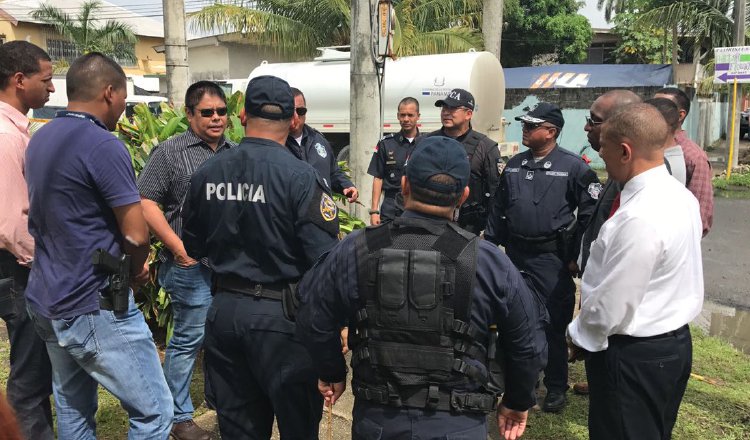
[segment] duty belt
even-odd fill
[[[509,244],[514,247],[526,252],[533,253],[553,253],[558,251],[558,241],[556,235],[545,237],[526,237],[510,233]]]
[[[214,283],[215,291],[223,290],[247,296],[277,300],[282,300],[284,289],[288,288],[289,284],[280,282],[274,283],[259,283],[240,277],[233,275],[216,275]]]
[[[448,391],[440,389],[438,385],[431,385],[424,387],[397,391],[388,387],[374,387],[352,382],[353,395],[358,398],[388,406],[420,408],[432,410],[460,412],[489,413],[497,408],[497,397],[491,393],[474,392],[454,390]]]

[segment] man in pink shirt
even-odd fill
[[[703,238],[707,235],[712,225],[713,215],[713,199],[712,174],[711,167],[706,154],[697,144],[688,138],[686,132],[682,129],[682,125],[690,109],[690,101],[686,93],[677,88],[670,87],[658,90],[655,94],[654,98],[666,98],[672,100],[677,106],[680,113],[680,126],[675,135],[675,140],[682,148],[686,169],[686,186],[692,192],[699,202],[700,212],[703,228]]]
[[[28,216],[29,204],[27,187],[24,175],[24,158],[30,135],[28,129],[29,121],[26,115],[31,108],[42,108],[54,91],[52,80],[53,71],[50,58],[44,50],[26,41],[13,41],[0,46],[0,189],[0,287],[0,317],[5,321],[10,342],[10,373],[7,386],[7,397],[16,414],[26,439],[54,439],[50,399],[52,391],[50,363],[45,344],[36,332],[26,310],[24,292],[33,258],[34,242],[28,231]]]

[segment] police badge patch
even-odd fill
[[[326,158],[327,156],[327,152],[324,146],[319,143],[316,143],[315,146],[314,146],[317,152],[322,158]]]
[[[595,182],[597,183],[591,183],[588,187],[587,193],[592,197],[590,198],[597,200],[601,192],[602,188],[602,187],[601,183]]]
[[[328,222],[335,220],[337,217],[337,208],[335,203],[331,196],[323,192],[320,203],[320,212],[324,220]]]

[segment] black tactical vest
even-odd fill
[[[399,217],[392,222],[366,229],[357,239],[359,309],[350,329],[349,344],[352,349],[353,391],[357,398],[387,405],[459,412],[489,412],[495,408],[496,394],[488,390],[486,340],[477,340],[480,333],[470,322],[473,286],[475,282],[478,238],[447,221],[439,222],[421,219]]]

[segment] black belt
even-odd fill
[[[665,338],[678,336],[690,330],[687,324],[685,325],[675,330],[652,336],[640,337],[628,335],[611,335],[608,339],[613,342],[632,342],[645,341]]]
[[[214,283],[216,291],[222,290],[247,296],[277,300],[282,300],[284,290],[289,288],[289,283],[280,282],[272,283],[259,283],[234,275],[216,275]]]
[[[533,253],[553,253],[558,251],[558,244],[556,236],[550,237],[529,238],[511,234],[509,241],[510,245],[523,251]]]
[[[497,399],[494,394],[453,390],[449,391],[440,389],[437,385],[431,385],[420,388],[397,392],[393,390],[389,391],[387,386],[374,387],[352,382],[352,393],[358,398],[387,406],[421,408],[430,410],[479,413],[489,413],[497,408]]]

